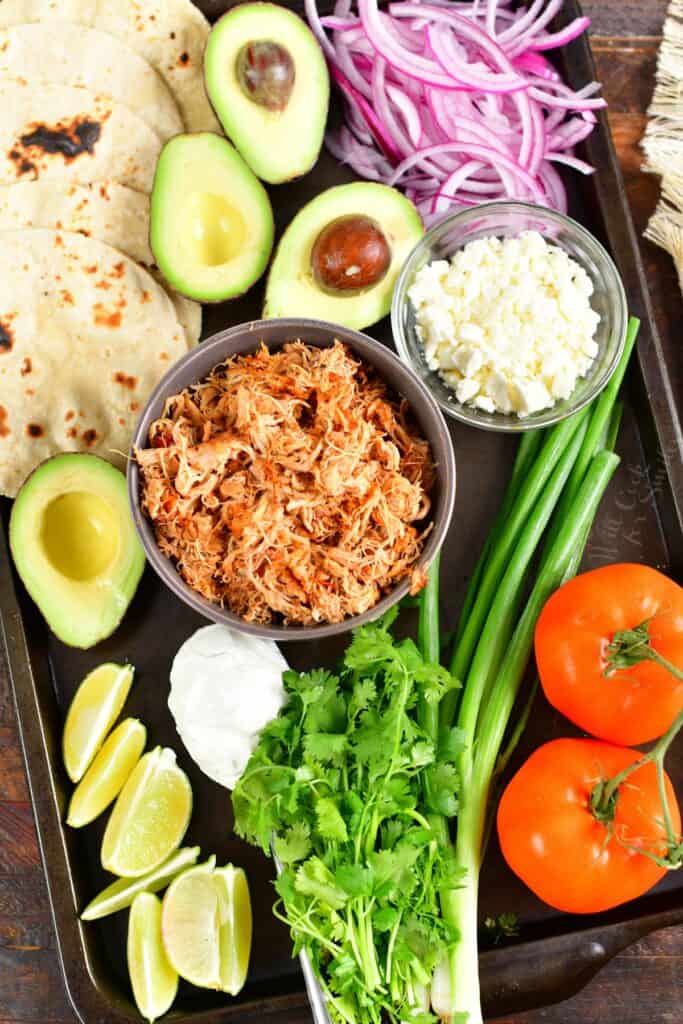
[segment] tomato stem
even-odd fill
[[[593,789],[590,799],[591,810],[596,819],[607,826],[610,831],[613,824],[620,787],[632,773],[649,763],[654,763],[656,767],[658,788],[662,807],[663,821],[666,833],[667,854],[662,857],[642,848],[623,843],[627,847],[649,857],[659,865],[668,869],[678,869],[683,863],[683,842],[676,836],[666,795],[664,768],[664,761],[669,748],[683,726],[683,710],[681,710],[668,729],[650,751],[611,778],[599,781]]]
[[[629,668],[645,660],[649,660],[663,667],[679,680],[683,682],[683,671],[676,667],[651,646],[650,627],[651,619],[646,619],[636,627],[615,632],[607,650],[607,664],[602,675],[611,676],[616,670]]]

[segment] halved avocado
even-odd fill
[[[424,233],[422,222],[414,205],[396,189],[376,183],[357,182],[332,188],[320,194],[301,209],[289,225],[280,241],[269,273],[263,315],[268,318],[298,316],[324,319],[360,331],[389,313],[395,281],[408,255]]]
[[[115,632],[133,596],[145,566],[145,556],[135,530],[128,502],[125,476],[102,458],[90,454],[65,453],[44,461],[25,481],[13,505],[10,521],[10,547],[17,570],[27,590],[39,608],[53,632],[65,643],[73,647],[88,648]]]
[[[265,189],[230,143],[220,136],[209,132],[174,136],[163,148],[157,164],[151,200],[150,223],[150,244],[156,262],[164,277],[175,290],[195,300],[209,302],[226,300],[242,294],[263,274],[272,250],[274,231],[272,207]]]
[[[225,131],[257,176],[270,183],[280,183],[304,174],[316,163],[322,144],[329,101],[329,76],[322,51],[307,25],[290,10],[270,3],[256,2],[235,6],[218,21],[210,33],[204,57],[205,84],[210,100]]]

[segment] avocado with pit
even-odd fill
[[[129,506],[125,477],[119,470],[98,456],[66,452],[45,461],[25,481],[12,507],[9,532],[10,546],[16,568],[27,590],[56,636],[71,647],[88,648],[112,634],[117,628],[133,597],[145,565],[145,556],[137,536]]]
[[[327,320],[353,329],[362,330],[384,317],[390,310],[393,289],[399,273],[409,254],[425,231],[415,206],[396,189],[373,182],[358,182],[331,188],[317,196],[299,211],[287,228],[278,246],[267,280],[264,314],[267,318],[302,316]]]
[[[310,170],[317,160],[323,142],[330,92],[329,75],[322,51],[307,25],[292,11],[274,4],[257,2],[236,5],[218,21],[210,33],[204,57],[204,70],[207,93],[224,130],[257,176],[270,184],[281,183],[300,176]]]
[[[274,225],[271,203],[265,189],[232,145],[221,136],[208,132],[175,136],[165,144],[158,160],[151,198],[150,225],[150,244],[156,262],[164,277],[177,292],[201,302],[217,302],[233,298],[247,291],[265,271],[273,247]]]

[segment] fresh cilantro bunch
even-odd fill
[[[418,723],[420,704],[438,702],[455,684],[452,676],[440,666],[426,663],[412,640],[395,641],[389,631],[393,615],[355,631],[337,676],[323,670],[283,676],[290,697],[283,711],[266,728],[232,796],[237,833],[269,854],[272,846],[284,868],[276,883],[279,899],[274,912],[290,926],[296,953],[305,948],[326,994],[331,1018],[351,1024],[378,1024],[383,1019],[424,1024],[437,1020],[428,1010],[428,989],[434,968],[456,942],[457,935],[440,916],[439,890],[456,886],[461,878],[448,847],[440,845],[430,819],[456,813],[458,781],[454,760],[463,746],[459,729],[448,730],[435,745]]]

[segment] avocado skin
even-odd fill
[[[379,183],[360,181],[333,187],[321,193],[300,209],[281,237],[272,262],[267,281],[263,314],[264,318],[302,316],[329,321],[356,330],[363,330],[389,314],[395,282],[411,251],[424,234],[424,227],[416,207],[398,190]],[[339,218],[369,216],[381,230],[389,244],[391,259],[387,273],[377,283],[359,292],[332,294],[320,286],[313,272],[311,260],[316,241],[325,228]]]
[[[270,199],[263,186],[229,140],[211,131],[176,135],[163,146],[158,160],[150,200],[150,246],[157,265],[164,278],[176,292],[207,305],[222,302],[242,296],[265,272],[274,244],[274,218]],[[169,239],[182,242],[178,217],[180,205],[192,191],[201,191],[201,168],[222,180],[217,193],[236,205],[250,209],[249,246],[224,265],[218,280],[214,274],[210,281],[200,266],[184,267],[169,245]],[[188,152],[193,160],[187,161]],[[240,203],[240,196],[247,201]]]
[[[318,160],[324,137],[330,97],[330,78],[323,52],[305,21],[292,11],[276,4],[259,1],[234,5],[215,23],[209,36],[204,57],[204,78],[209,101],[225,132],[257,177],[270,184],[281,184],[297,179],[310,171]],[[286,48],[292,57],[295,65],[294,89],[284,111],[273,113],[245,97],[233,71],[237,56],[243,44],[252,41],[272,41]]]
[[[27,477],[14,502],[10,516],[9,533],[10,550],[19,576],[54,634],[67,645],[87,650],[116,631],[134,595],[145,566],[145,554],[136,533],[129,507],[125,475],[99,456],[82,453],[62,453],[43,462]],[[119,528],[119,546],[106,571],[88,581],[75,581],[57,571],[46,554],[41,537],[44,511],[54,499],[72,492],[86,492],[100,499],[107,505]]]

